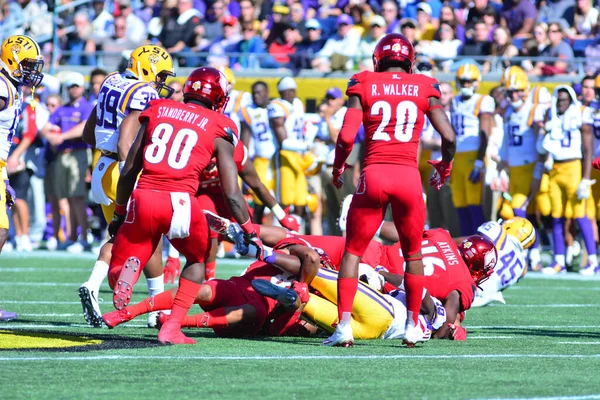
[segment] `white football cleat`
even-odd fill
[[[347,195],[342,202],[341,206],[340,215],[338,221],[338,225],[341,231],[346,231],[347,221],[348,212],[352,201],[353,195]]]
[[[417,325],[414,324],[410,315],[407,320],[403,342],[405,344],[409,347],[414,347],[416,343],[420,342],[424,342],[429,340],[431,336],[431,330],[427,328],[427,324],[422,315],[419,315],[419,317]]]
[[[153,311],[155,312],[150,312],[148,315],[147,322],[147,326],[150,328],[156,328],[157,326],[157,322],[159,315],[160,312],[158,311]]]
[[[592,276],[599,273],[599,268],[597,265],[587,264],[587,265],[583,267],[579,270],[579,274],[583,275],[584,276]]]
[[[330,337],[323,341],[322,345],[333,347],[333,346],[346,347],[354,347],[354,340],[352,330],[350,323],[344,324],[339,323],[336,327],[335,331]]]
[[[89,325],[93,327],[98,328],[102,327],[103,320],[98,301],[98,291],[92,291],[87,285],[86,281],[79,289],[79,295],[83,310],[84,317]]]

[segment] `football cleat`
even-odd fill
[[[254,290],[258,293],[264,296],[277,300],[278,303],[287,308],[289,308],[297,305],[298,295],[294,290],[278,286],[264,279],[254,279],[251,283]]]
[[[130,303],[133,287],[141,271],[140,260],[135,257],[130,257],[125,263],[115,286],[113,297],[113,304],[117,310],[122,310]]]
[[[165,323],[169,320],[170,316],[170,314],[164,312],[164,311],[160,311],[162,312],[159,312],[156,318],[155,327],[156,329],[160,330]]]
[[[333,334],[322,342],[323,346],[338,347],[354,347],[354,340],[351,326],[348,322],[347,324],[337,324],[336,328]]]
[[[347,195],[342,202],[341,206],[340,215],[338,219],[338,225],[341,231],[346,231],[348,211],[352,201],[353,195]]]
[[[12,312],[1,309],[0,310],[0,322],[7,322],[16,319],[18,316],[16,312]]]
[[[158,317],[159,313],[158,311],[154,311],[149,313],[147,319],[147,324],[148,328],[156,328],[157,326]]]
[[[84,317],[88,324],[93,327],[98,328],[102,328],[102,313],[101,313],[98,301],[98,292],[91,290],[86,285],[86,281],[79,289],[79,295],[81,303],[83,310]]]
[[[223,236],[227,236],[229,226],[231,225],[231,221],[216,214],[212,212],[207,210],[202,210],[206,217],[207,222],[211,230]]]
[[[180,328],[177,324],[173,323],[167,323],[161,326],[158,336],[158,342],[164,345],[181,344],[196,344],[195,340],[184,335]]]
[[[121,310],[116,310],[103,315],[102,319],[109,329],[112,329],[121,324],[129,321],[133,319],[133,317],[127,309]]]
[[[553,266],[549,266],[542,269],[542,273],[548,275],[565,274],[566,272],[566,267],[562,267],[557,263],[556,262]]]
[[[583,267],[579,270],[579,274],[583,275],[584,276],[592,276],[600,273],[600,267],[597,265],[587,264],[587,265]]]
[[[407,320],[403,342],[407,347],[411,348],[415,346],[416,343],[420,342],[424,342],[429,340],[431,336],[431,330],[427,328],[426,322],[422,316],[420,315],[416,326],[411,319],[410,315]]]

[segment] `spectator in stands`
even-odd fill
[[[118,0],[120,15],[126,19],[126,24],[127,28],[126,35],[131,41],[139,45],[147,38],[147,29],[145,24],[138,16],[134,14],[131,5],[131,0]],[[188,0],[182,0],[185,1],[190,1]],[[182,1],[180,0],[180,4]]]
[[[217,40],[222,34],[223,28],[222,24],[222,20],[225,15],[225,3],[221,0],[217,0],[208,8],[207,13],[204,20],[202,24],[204,27],[204,37],[210,42]]]
[[[470,8],[471,6],[471,0],[461,0],[457,3],[451,3],[454,9],[458,24],[461,25],[465,26]]]
[[[492,58],[497,59],[496,62],[500,62],[501,70],[510,66],[510,59],[518,55],[519,51],[512,43],[512,39],[507,28],[503,27],[498,27],[494,32],[494,40],[491,47],[491,52],[490,54]],[[492,65],[492,60],[487,60],[483,66],[483,72],[486,73],[490,72]]]
[[[74,30],[66,35],[66,42],[65,47],[70,53],[67,57],[66,63],[70,65],[83,65],[92,66],[96,65],[94,54],[96,48],[95,43],[91,38],[92,30],[92,26],[89,19],[89,14],[84,11],[78,11],[74,17]]]
[[[323,48],[312,62],[313,68],[323,72],[335,70],[353,70],[354,58],[358,53],[360,37],[351,33],[353,22],[352,18],[346,14],[342,14],[336,19],[337,27],[337,34],[333,37],[327,40]]]
[[[290,57],[295,53],[295,45],[302,40],[302,38],[295,23],[289,23],[284,31],[283,35],[277,38],[269,47],[268,52],[274,59],[278,63],[282,66],[288,65],[291,61]]]
[[[475,0],[470,7],[467,16],[465,23],[465,26],[467,30],[473,29],[476,22],[483,19],[484,13],[488,5],[488,0]]]
[[[174,17],[168,18],[158,38],[163,47],[172,55],[176,55],[180,53],[189,53],[196,44],[197,36],[196,28],[201,22],[201,16],[198,10],[194,9],[192,0],[180,0],[178,3],[178,16]],[[185,55],[180,58],[180,63],[186,66],[196,67],[199,63],[196,56]]]
[[[427,3],[423,2],[418,4],[417,9],[417,26],[419,27],[417,35],[417,39],[421,41],[433,41],[436,32],[436,28],[432,22],[432,11],[431,6]]]
[[[577,5],[574,17],[574,24],[568,31],[568,37],[571,39],[584,39],[591,38],[595,32],[598,24],[598,19],[600,14],[599,10],[593,7],[592,0],[577,0]]]
[[[600,40],[595,41],[597,42],[588,45],[585,49],[585,56],[586,60],[584,66],[584,72],[589,75],[595,75],[600,73]]]
[[[312,61],[317,53],[322,49],[326,41],[326,39],[322,37],[322,31],[321,26],[317,19],[311,19],[306,22],[307,33],[307,37],[297,46],[296,51],[292,58],[292,63],[291,68],[295,71],[302,69],[312,69]]]
[[[22,8],[17,3],[6,0],[2,0],[0,3],[0,38],[3,40],[11,35],[18,34],[24,34],[25,32],[22,26],[25,22]]]
[[[290,21],[295,24],[296,24],[298,31],[302,37],[302,38],[306,37],[307,31],[305,25],[306,21],[305,16],[305,11],[302,3],[300,0],[296,0],[289,6],[290,12]]]
[[[585,75],[581,82],[581,95],[579,99],[584,106],[588,106],[594,101],[596,97],[595,88],[595,77],[592,75]]]
[[[108,73],[104,70],[99,68],[94,68],[90,73],[89,83],[89,87],[86,99],[93,105],[96,104],[99,92],[102,84]]]
[[[126,20],[123,16],[115,17],[114,23],[115,31],[113,36],[103,42],[102,49],[106,54],[102,58],[102,64],[104,68],[112,71],[117,69],[121,61],[122,57],[121,53],[126,50],[132,50],[138,46],[137,42],[133,42],[126,36],[127,28]]]
[[[381,38],[386,35],[386,26],[384,18],[378,15],[376,15],[371,18],[369,35],[365,38],[361,40],[359,52],[360,61],[359,68],[361,70],[373,70],[373,64],[372,57],[375,47]]]
[[[415,20],[409,19],[403,19],[400,23],[400,33],[406,37],[415,47],[418,42],[417,37],[417,25]]]
[[[71,72],[65,80],[64,84],[68,90],[69,102],[56,110],[51,116],[42,133],[56,152],[56,159],[51,173],[54,192],[58,199],[67,199],[70,207],[70,238],[65,244],[66,249],[71,252],[79,252],[92,249],[87,241],[88,223],[86,209],[87,189],[85,180],[89,164],[89,150],[87,145],[82,139],[83,128],[92,108],[91,104],[83,97],[84,91],[84,76],[78,73]],[[80,228],[81,240],[77,241],[78,228]],[[52,131],[58,126],[60,133]]]
[[[279,4],[275,4],[272,10],[272,14],[262,22],[262,36],[265,41],[266,46],[268,47],[277,39],[284,40],[284,32],[287,28],[289,23],[289,7]]]
[[[446,5],[441,8],[440,22],[449,22],[454,24],[456,28],[456,38],[460,40],[463,44],[466,42],[466,33],[464,25],[459,24],[457,19],[453,8],[447,5]],[[436,33],[435,39],[439,41],[439,29]]]
[[[513,38],[525,38],[530,36],[537,17],[537,11],[534,4],[533,4],[528,0],[510,0],[505,2],[501,14],[500,25],[508,28]]]
[[[488,40],[489,33],[489,29],[483,19],[481,19],[474,23],[472,38],[466,42],[466,44],[461,48],[460,53],[461,56],[486,56],[491,54],[491,44]],[[476,61],[481,65],[483,65],[485,60],[477,59]]]
[[[424,5],[429,7],[427,8],[432,11],[428,14],[431,16],[431,21],[434,27],[434,31],[438,29],[440,24],[440,16],[442,5],[442,1],[438,0],[423,0],[420,2],[413,2],[407,5],[403,12],[403,17],[412,18],[418,18],[418,12]]]
[[[529,38],[524,41],[521,45],[519,52],[519,57],[525,57],[526,59],[521,62],[521,66],[524,70],[528,72],[533,69],[533,65],[532,58],[537,57],[539,53],[537,40],[533,38]]]
[[[551,22],[558,21],[569,26],[573,26],[574,22],[575,6],[575,0],[547,0],[543,6],[540,9],[537,16],[537,20],[543,22],[550,24]]]
[[[27,34],[37,41],[39,45],[43,41],[45,42],[51,40],[52,32],[52,14],[48,11],[46,2],[40,1],[21,0],[17,1],[22,9],[22,14],[25,21],[23,28]]]
[[[254,6],[253,0],[242,0],[239,2],[240,6],[240,13],[239,22],[243,27],[245,23],[253,23],[255,32],[259,32],[260,28],[260,22],[257,18],[259,9]]]
[[[460,47],[462,44],[459,40],[455,38],[454,27],[451,23],[443,22],[440,26],[440,41],[423,42],[419,42],[415,49],[417,53],[421,53],[439,62],[441,60],[447,60],[442,63],[443,70],[449,70],[450,66],[457,55]]]
[[[534,75],[538,75],[551,76],[557,74],[564,74],[574,72],[574,65],[567,60],[571,60],[574,56],[573,50],[569,44],[563,40],[564,36],[564,31],[562,25],[557,22],[549,23],[549,38],[550,44],[540,53],[540,57],[549,57],[558,58],[558,61],[538,61],[530,73]]]
[[[229,66],[230,61],[227,55],[230,52],[235,48],[242,39],[242,37],[239,32],[239,25],[237,19],[232,16],[224,16],[222,19],[222,36],[220,37],[210,46],[209,51],[208,63],[212,66],[216,67],[223,66]]]
[[[534,38],[537,44],[538,54],[542,52],[550,43],[548,35],[548,25],[544,22],[540,22],[535,24],[534,31]]]
[[[230,61],[231,68],[238,70],[242,69],[265,68],[276,68],[280,66],[271,56],[269,56],[262,38],[256,31],[256,24],[252,21],[242,22],[242,39],[238,42],[233,51],[238,53],[242,53],[244,55],[232,57]]]
[[[144,0],[142,6],[134,12],[146,25],[149,23],[152,18],[160,16],[161,4],[158,4],[158,0]]]
[[[114,16],[106,10],[105,2],[101,0],[94,0],[92,3],[92,38],[95,42],[97,46],[102,46],[102,42],[114,33]]]
[[[492,41],[493,39],[493,33],[498,26],[497,21],[497,10],[493,7],[489,5],[488,6],[484,11],[483,19],[486,24],[488,27],[489,31],[489,35],[488,40]]]
[[[386,33],[398,33],[400,30],[400,25],[398,7],[396,1],[392,0],[384,0],[382,4],[381,10],[381,14],[385,20],[387,27]]]
[[[171,99],[178,102],[183,102],[183,86],[181,82],[177,80],[173,80],[170,84],[169,86],[173,89],[173,93],[171,97],[169,98]]]

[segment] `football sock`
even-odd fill
[[[219,308],[214,310],[200,314],[189,316],[184,317],[181,324],[182,327],[207,328],[225,328],[229,326],[227,319],[226,313],[224,308]]]
[[[173,293],[170,291],[165,291],[152,297],[144,299],[143,301],[134,305],[128,306],[128,311],[135,317],[147,313],[155,311],[164,310],[170,310],[173,306]]]
[[[469,236],[471,233],[470,228],[471,230],[471,219],[470,214],[468,208],[465,207],[456,208],[456,210],[458,215],[460,226],[460,235],[463,236]]]
[[[469,211],[471,220],[471,231],[468,235],[474,234],[481,225],[485,223],[486,219],[484,213],[482,205],[473,205],[468,207]]]
[[[153,278],[146,278],[149,296],[151,297],[163,292],[164,292],[164,276],[161,274],[160,276]]]
[[[565,266],[565,245],[563,219],[561,218],[553,218],[552,223],[553,235],[554,251],[554,255],[555,261],[563,267]],[[558,260],[560,256],[560,261]]]
[[[205,265],[205,280],[213,279],[215,278],[216,270],[216,261],[211,261],[213,262],[207,262]]]
[[[201,284],[180,277],[179,282],[179,287],[174,299],[170,318],[168,322],[180,325],[185,316],[194,302],[200,289]]]
[[[595,243],[592,222],[589,218],[586,217],[582,218],[577,218],[576,220],[580,229],[581,234],[584,240],[586,248],[588,255],[588,260],[590,259],[590,255],[596,256],[596,245]],[[594,265],[597,265],[597,260],[593,260],[595,261]]]
[[[102,283],[106,278],[108,276],[109,266],[105,261],[97,260],[90,275],[87,282],[87,286],[93,291],[98,291]]]
[[[358,288],[358,278],[338,278],[337,282],[338,294],[338,318],[340,323],[349,323],[351,319],[351,313],[355,296]]]
[[[412,314],[413,323],[417,325],[418,321],[418,317],[420,312],[422,299],[423,295],[424,281],[424,276],[405,273],[404,282],[406,293],[407,311]]]

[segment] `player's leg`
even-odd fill
[[[271,168],[271,160],[266,158],[256,157],[253,161],[256,172],[259,178],[266,188],[273,191],[273,180]],[[254,214],[253,221],[258,224],[262,224],[263,219],[264,215],[264,211],[265,207],[257,196],[253,192],[254,204]]]
[[[470,234],[471,218],[468,207],[466,190],[466,186],[468,182],[468,176],[473,166],[468,164],[468,153],[456,153],[454,161],[454,166],[451,173],[450,180],[450,185],[452,193],[452,200],[457,212],[460,228],[460,236],[467,236]]]
[[[563,192],[561,185],[560,168],[560,164],[555,163],[553,169],[550,171],[548,191],[551,205],[552,227],[554,254],[554,260],[552,265],[545,268],[542,272],[552,274],[565,271],[565,255],[566,251],[565,247],[564,230],[564,213],[567,199]]]
[[[423,230],[425,219],[425,207],[422,196],[414,189],[419,183],[418,171],[410,167],[398,166],[394,172],[403,178],[403,186],[389,187],[390,199],[394,223],[399,234],[401,248],[406,260],[406,271],[404,279],[404,283],[406,290],[408,314],[407,323],[406,340],[411,343],[416,343],[411,340],[417,336],[421,337],[422,333],[417,333],[414,328],[418,326],[418,316],[420,311],[424,285],[424,276],[421,249]]]

